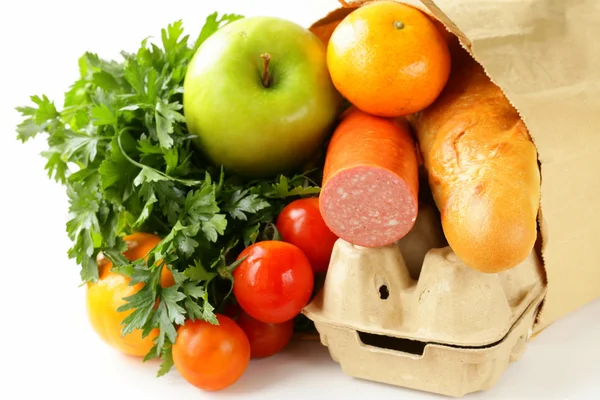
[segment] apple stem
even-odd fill
[[[262,53],[260,57],[264,60],[263,69],[262,83],[265,88],[269,87],[270,81],[269,73],[268,72],[268,68],[271,57],[269,53]]]

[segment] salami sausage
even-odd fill
[[[407,234],[414,225],[418,211],[418,167],[415,143],[407,124],[403,119],[397,120],[376,117],[355,109],[344,118],[335,131],[327,149],[320,200],[320,210],[326,225],[339,237],[350,243],[366,247],[380,247],[396,242]]]

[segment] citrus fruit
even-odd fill
[[[392,1],[379,1],[359,7],[343,19],[333,32],[328,45],[327,54],[327,64],[334,84],[340,93],[349,101],[364,112],[383,117],[399,117],[417,112],[425,108],[435,100],[443,89],[448,79],[450,71],[450,54],[446,39],[432,20],[425,14],[416,8]]]

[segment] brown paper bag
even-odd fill
[[[600,296],[600,254],[595,248],[600,235],[600,208],[597,204],[600,196],[600,150],[600,39],[600,0],[400,0],[426,12],[442,22],[485,69],[492,81],[500,87],[520,113],[536,145],[541,166],[542,186],[540,221],[543,242],[542,253],[548,284],[548,290],[533,331],[538,332],[561,317]],[[311,30],[327,41],[338,22],[355,8],[368,1],[362,0],[344,0],[341,7],[313,25]]]
[[[329,307],[320,295],[306,310],[320,330],[322,344],[328,345],[333,358],[345,357],[347,361],[341,363],[346,372],[359,377],[457,396],[492,387],[508,364],[520,356],[526,339],[575,309],[600,296],[600,256],[595,247],[600,235],[600,207],[596,205],[600,190],[600,129],[600,0],[396,0],[415,6],[441,22],[484,68],[490,79],[500,87],[518,111],[527,126],[538,151],[542,181],[540,214],[541,254],[546,276],[542,305],[538,309],[536,300],[503,340],[476,348],[428,344],[429,353],[400,357],[388,349],[370,347],[361,335],[369,334],[334,324],[324,324],[322,317],[341,312],[337,321],[366,321],[372,313],[385,314],[385,310],[359,310],[338,293],[328,295],[337,306]],[[340,0],[342,6],[311,26],[311,30],[326,42],[339,22],[355,8],[368,1],[362,0]],[[356,257],[340,244],[336,256],[348,262]],[[406,296],[410,299],[412,283],[400,277],[399,286],[406,286]],[[377,321],[379,333],[385,333],[384,325],[398,322]],[[403,311],[396,307],[392,314],[398,315]]]
[[[537,331],[600,295],[600,258],[595,246],[600,234],[600,208],[596,205],[600,190],[600,158],[597,154],[600,148],[600,41],[594,39],[600,35],[600,2],[593,0],[576,0],[462,1],[443,0],[431,1],[427,0],[423,3],[461,39],[462,43],[484,67],[492,80],[504,91],[508,98],[519,111],[536,145],[541,166],[542,186],[540,221],[543,241],[542,254],[547,275],[548,291],[535,327]]]

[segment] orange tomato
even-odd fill
[[[215,391],[223,389],[235,383],[243,374],[247,368],[251,357],[251,348],[248,338],[242,329],[230,318],[224,315],[216,314],[219,325],[214,325],[208,322],[199,320],[194,321],[188,320],[178,329],[176,341],[172,348],[173,363],[175,367],[186,381],[202,390]]]
[[[131,261],[146,258],[149,253],[159,244],[162,239],[158,236],[153,234],[137,232],[124,237],[124,241],[126,242],[128,249],[123,253],[126,258]],[[172,286],[174,283],[174,279],[172,274],[165,265],[163,267],[161,273],[161,286],[164,288]]]
[[[158,329],[153,330],[147,337],[142,338],[142,330],[135,330],[128,335],[122,336],[122,322],[133,310],[122,312],[117,312],[118,308],[125,303],[124,298],[133,295],[143,287],[143,283],[129,286],[130,279],[112,271],[112,263],[106,259],[102,259],[99,263],[99,281],[87,285],[87,311],[90,322],[94,330],[104,341],[124,354],[141,357],[146,355],[153,346],[153,342],[159,333]],[[128,260],[132,261],[146,257],[149,253],[161,240],[158,236],[145,233],[136,233],[124,238],[128,246],[128,250],[123,253]],[[174,283],[173,277],[170,271],[164,265],[161,274],[161,287],[168,287]]]
[[[399,117],[420,111],[428,106],[438,97],[448,80],[451,65],[450,54],[445,36],[428,16],[416,8],[393,1],[377,1],[357,8],[344,18],[335,29],[329,41],[327,52],[327,63],[333,83],[341,94],[358,108],[367,113],[383,117]]]

